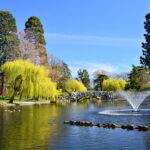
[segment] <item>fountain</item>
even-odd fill
[[[116,115],[121,116],[119,115],[126,116],[133,115],[135,116],[150,115],[150,109],[140,109],[139,111],[139,108],[143,101],[149,96],[150,96],[150,91],[137,92],[125,91],[119,91],[115,93],[117,94],[116,95],[120,96],[127,100],[132,107],[132,109],[128,109],[128,108],[125,109],[121,108],[117,108],[116,110],[112,108],[109,110],[110,109],[106,109],[98,113],[98,114],[105,115]]]
[[[127,91],[128,92],[122,91],[121,91],[117,92],[117,93],[126,99],[132,107],[134,112],[139,111],[139,108],[142,103],[145,99],[147,97],[150,95],[150,91],[137,92],[133,92]]]

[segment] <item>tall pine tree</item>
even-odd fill
[[[140,57],[140,63],[145,66],[148,66],[150,69],[150,14],[148,14],[145,16],[146,20],[144,23],[144,27],[146,32],[146,34],[144,34],[145,40],[145,44],[143,41],[142,46],[143,50],[142,53],[143,51],[143,56]]]
[[[44,38],[44,32],[43,25],[41,23],[40,19],[38,17],[34,16],[33,16],[29,18],[25,24],[25,31],[27,40],[33,44],[34,44],[35,47],[34,50],[32,48],[31,51],[34,51],[34,56],[31,57],[33,58],[30,58],[33,62],[34,63],[37,65],[46,65],[48,64],[48,60],[47,56],[46,47],[45,49],[46,42]]]
[[[10,61],[16,59],[20,56],[19,42],[17,34],[17,30],[16,23],[15,19],[11,13],[7,11],[0,11],[0,68],[5,62]],[[2,82],[1,89],[1,93],[4,97],[5,93],[5,83],[4,78],[5,80],[4,73],[1,72],[1,84]]]

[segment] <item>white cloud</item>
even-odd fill
[[[48,39],[48,37],[57,38],[71,40],[87,41],[94,42],[96,42],[100,44],[100,43],[107,44],[115,44],[115,43],[119,45],[120,44],[136,45],[139,43],[142,43],[140,42],[144,40],[143,39],[137,38],[130,38],[114,37],[106,37],[86,35],[80,35],[70,34],[54,33],[45,33],[45,35]]]
[[[73,64],[74,65],[69,66],[72,72],[73,77],[77,76],[77,71],[80,69],[87,69],[90,75],[91,75],[97,70],[104,70],[111,73],[116,73],[118,71],[118,67],[116,66],[115,66],[108,64],[97,63],[89,62],[77,62]]]

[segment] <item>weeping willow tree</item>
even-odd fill
[[[8,94],[11,98],[10,99],[10,103],[13,103],[14,97],[17,96],[31,98],[35,99],[44,98],[48,99],[49,98],[54,98],[57,96],[58,92],[56,88],[56,84],[53,82],[51,80],[48,76],[49,73],[47,69],[43,67],[36,66],[33,64],[28,60],[14,60],[16,61],[6,62],[2,67],[2,69],[6,76],[7,85],[9,85],[8,88]]]
[[[83,83],[73,79],[68,79],[65,83],[65,90],[68,92],[83,92],[87,91],[87,89],[84,85]]]

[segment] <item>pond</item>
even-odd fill
[[[150,126],[150,116],[117,116],[101,115],[97,113],[104,110],[123,109],[130,108],[127,103],[121,102],[117,103],[95,104],[78,104],[74,103],[66,105],[58,105],[54,104],[50,105],[32,106],[25,106],[16,108],[17,111],[11,112],[6,111],[6,108],[0,108],[0,150],[146,150],[150,149],[150,131],[141,131],[135,130],[129,131],[121,129],[112,129],[93,127],[86,127],[65,125],[63,122],[66,120],[74,120],[89,121],[98,123],[107,123],[124,124],[145,125]],[[8,109],[14,109],[13,107]]]

